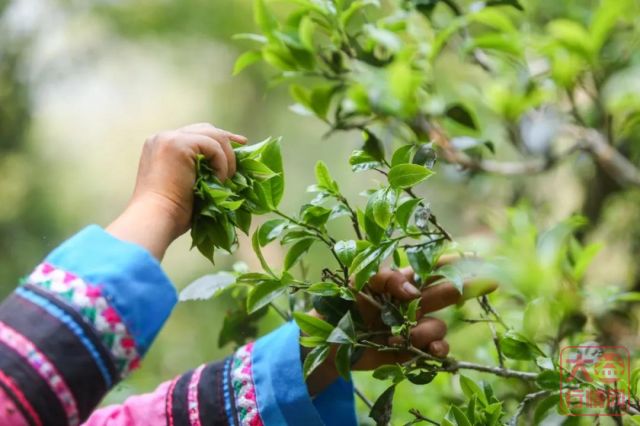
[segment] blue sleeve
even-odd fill
[[[145,353],[169,315],[177,300],[176,291],[162,270],[157,260],[144,249],[137,245],[119,240],[97,226],[93,225],[86,228],[62,244],[47,257],[46,262],[60,269],[72,272],[87,282],[101,286],[106,298],[121,317],[136,342],[140,356]]]
[[[175,290],[155,259],[141,247],[117,239],[96,226],[90,226],[62,244],[29,274],[12,294],[0,304],[0,386],[19,409],[29,424],[43,424],[55,419],[55,424],[77,426],[88,417],[104,396],[114,385],[140,364],[141,359],[173,308],[177,299]],[[4,420],[0,412],[0,424]]]
[[[258,409],[261,418],[266,426],[288,424],[301,424],[306,426],[339,425],[357,425],[354,406],[353,385],[349,382],[339,379],[312,400],[303,377],[299,341],[300,331],[295,323],[289,323],[255,342],[252,355],[252,374],[255,387]]]

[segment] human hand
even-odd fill
[[[188,230],[190,226],[193,204],[193,188],[196,176],[195,164],[198,155],[204,155],[209,161],[218,178],[224,181],[236,172],[236,159],[230,142],[247,143],[246,138],[215,127],[207,123],[199,123],[186,126],[175,130],[159,133],[146,139],[139,164],[137,179],[133,195],[124,213],[106,229],[119,239],[139,244],[146,248],[157,258],[161,258],[169,244],[176,238]]]
[[[410,331],[410,346],[438,358],[445,358],[449,352],[449,345],[446,340],[447,324],[441,320],[427,315],[465,300],[487,294],[495,290],[498,286],[495,282],[484,279],[471,280],[465,283],[462,295],[452,283],[446,282],[430,285],[441,280],[442,276],[432,276],[423,285],[421,291],[415,286],[413,269],[409,268],[398,270],[384,268],[369,280],[368,285],[373,294],[388,295],[398,301],[407,302],[421,297],[418,315],[418,323]],[[401,336],[392,336],[388,327],[382,323],[379,309],[370,298],[359,293],[356,303],[361,317],[369,332],[380,335],[370,341],[391,346],[406,346]],[[382,365],[406,362],[417,355],[407,350],[391,351],[378,351],[374,349],[366,349],[352,367],[353,370],[372,370]],[[307,385],[312,395],[319,392],[335,380],[338,376],[333,356],[329,356],[326,361],[307,378]],[[438,266],[452,263],[458,260],[459,256],[442,256]],[[315,310],[309,314],[321,317]]]

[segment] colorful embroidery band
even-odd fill
[[[100,286],[87,283],[82,279],[72,274],[47,263],[41,263],[25,281],[29,284],[40,287],[71,306],[82,315],[89,324],[95,329],[104,345],[109,349],[115,361],[116,366],[122,377],[126,376],[131,371],[139,366],[140,358],[134,339],[127,329],[119,314],[109,303]]]
[[[254,346],[252,342],[237,350],[233,358],[231,370],[231,381],[234,392],[239,421],[241,426],[264,426],[259,414],[256,396],[255,387],[252,376],[251,354]]]
[[[194,372],[191,378],[188,388],[188,392],[187,396],[188,400],[188,404],[189,420],[190,426],[201,426],[199,409],[198,392],[198,387],[202,373],[206,365],[200,365]]]
[[[33,343],[4,323],[0,321],[0,341],[13,350],[26,360],[29,365],[44,379],[61,403],[65,411],[69,425],[74,426],[79,425],[79,414],[75,399],[63,378],[48,358],[37,349]]]

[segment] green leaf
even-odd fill
[[[554,394],[547,397],[539,402],[535,410],[534,417],[534,422],[536,425],[546,418],[549,413],[553,408],[557,407],[560,401],[560,397],[558,394]]]
[[[354,259],[349,269],[350,274],[356,274],[365,269],[379,258],[382,253],[382,248],[371,247],[359,253]]]
[[[259,237],[259,232],[254,232],[252,239],[252,247],[258,258],[263,269],[269,273],[270,275],[275,276],[273,272],[263,256],[260,246]]]
[[[380,162],[384,162],[384,146],[381,140],[374,134],[368,131],[364,132],[364,137],[365,141],[362,150],[372,158],[376,161]]]
[[[325,344],[325,340],[323,338],[316,336],[301,336],[300,339],[300,345],[304,347],[311,348],[313,348]]]
[[[421,297],[410,302],[406,310],[406,315],[409,320],[413,322],[417,321],[417,317],[418,309],[419,305],[420,307]]]
[[[438,373],[436,369],[432,368],[428,368],[418,367],[405,372],[406,378],[412,383],[416,385],[425,385],[431,383]]]
[[[314,35],[316,31],[317,27],[313,20],[310,16],[304,16],[300,22],[298,29],[298,34],[300,41],[304,47],[310,51],[315,51],[314,42]]]
[[[462,295],[464,291],[464,273],[458,268],[453,264],[449,264],[441,267],[436,270],[435,273],[444,277],[454,285],[454,286],[459,292]]]
[[[404,145],[396,150],[393,154],[391,164],[392,167],[397,165],[411,163],[411,155],[413,151],[414,147],[413,145]]]
[[[239,283],[253,285],[258,285],[260,282],[272,280],[275,278],[273,276],[262,273],[245,273],[238,276],[236,281]]]
[[[257,62],[262,59],[262,53],[259,51],[247,51],[240,56],[236,61],[234,66],[233,73],[234,76],[238,74],[251,65]]]
[[[209,299],[237,281],[234,275],[227,272],[220,272],[215,274],[206,275],[197,279],[191,283],[180,292],[179,299],[181,301],[194,300],[204,300]]]
[[[313,336],[321,337],[326,340],[334,329],[332,325],[317,317],[300,312],[294,312],[293,316],[297,324],[302,331],[308,335]]]
[[[466,415],[461,409],[456,406],[451,406],[450,408],[450,412],[455,420],[458,426],[473,426],[469,420]]]
[[[586,59],[589,59],[594,52],[594,48],[591,37],[588,31],[581,23],[567,19],[557,19],[550,22],[547,26],[547,30],[550,34],[553,37],[565,47],[582,56]]]
[[[351,166],[353,172],[359,172],[376,168],[382,167],[382,163],[378,161],[373,157],[369,154],[362,150],[354,150],[351,155],[349,159],[349,163]]]
[[[350,5],[344,12],[340,17],[342,25],[346,27],[357,13],[367,6],[380,6],[379,0],[356,0],[350,4]]]
[[[396,211],[396,220],[402,229],[406,230],[408,226],[416,207],[420,204],[421,200],[417,198],[409,198],[401,203],[398,207]]]
[[[311,105],[310,103],[311,108],[319,118],[325,120],[330,108],[332,98],[336,91],[333,86],[322,86],[314,89],[311,93]]]
[[[517,360],[529,360],[534,359],[539,355],[545,356],[545,354],[533,343],[524,336],[518,333],[509,330],[502,338],[500,341],[500,345],[504,355],[509,358]]]
[[[395,384],[399,383],[405,379],[405,376],[402,368],[397,364],[388,364],[386,365],[382,365],[375,369],[373,373],[373,377],[379,380],[391,380]]]
[[[336,254],[340,260],[343,264],[349,266],[353,261],[357,253],[357,246],[356,241],[352,240],[348,240],[346,241],[338,241],[334,246],[334,250]]]
[[[389,182],[392,187],[402,189],[411,187],[425,180],[434,173],[426,167],[414,164],[402,164],[391,168],[388,175]]]
[[[254,19],[264,34],[269,35],[277,28],[277,22],[267,7],[264,0],[254,0]]]
[[[449,107],[445,113],[447,117],[464,126],[472,129],[477,131],[477,125],[474,118],[469,111],[464,105],[460,104],[456,104]]]
[[[236,210],[234,215],[235,221],[235,225],[247,235],[249,234],[250,226],[251,228],[252,217],[251,213],[243,208]]]
[[[308,238],[310,239],[303,239],[298,241],[290,248],[285,257],[284,264],[284,269],[288,270],[297,263],[304,254],[308,251],[315,241],[315,239]]]
[[[410,264],[415,273],[417,273],[422,279],[426,279],[432,272],[434,261],[433,251],[431,247],[417,246],[415,247],[410,247],[406,249],[406,254]]]
[[[307,288],[307,292],[318,295],[323,296],[336,296],[340,294],[340,286],[332,282],[319,282],[313,284]]]
[[[384,231],[387,229],[391,221],[396,198],[395,192],[390,190],[389,188],[385,188],[376,191],[369,197],[365,214],[371,218],[373,218],[377,225],[381,227]]]
[[[547,370],[540,373],[536,378],[536,383],[541,389],[550,390],[560,390],[560,373],[556,371],[551,370]]]
[[[351,343],[356,343],[356,333],[354,324],[349,310],[341,319],[331,333],[327,339],[327,342],[342,344]]]
[[[475,395],[482,404],[486,406],[488,402],[485,394],[481,388],[472,380],[464,375],[460,375],[460,385],[463,392],[468,399]]]
[[[247,312],[252,313],[272,302],[276,298],[285,292],[287,288],[287,284],[279,280],[269,280],[261,283],[251,289],[248,295],[247,302]]]
[[[496,402],[489,405],[485,408],[485,415],[487,423],[487,426],[497,426],[501,424],[500,421],[503,415],[502,404],[501,402]]]
[[[263,163],[254,159],[248,158],[240,160],[239,165],[243,172],[250,175],[254,178],[260,180],[267,180],[276,176],[276,173],[269,168]]]
[[[418,149],[415,154],[412,160],[412,163],[424,166],[431,170],[434,166],[437,159],[437,155],[435,151],[430,144],[422,144]]]
[[[336,352],[335,361],[336,368],[339,374],[344,380],[349,381],[351,380],[350,374],[351,368],[351,359],[353,351],[353,346],[348,344],[344,344],[339,346]]]
[[[375,421],[377,425],[385,425],[389,424],[391,418],[393,405],[393,399],[396,385],[394,384],[385,390],[378,398],[375,402],[368,416]]]
[[[277,175],[262,184],[268,191],[274,207],[278,207],[284,193],[285,184],[284,181],[284,173],[279,138],[268,138],[259,159]]]
[[[525,10],[518,0],[490,0],[485,3],[487,7],[498,6],[502,6],[504,5],[511,6],[521,11]]]
[[[318,185],[329,192],[334,195],[339,193],[339,189],[337,184],[332,178],[328,169],[326,165],[323,161],[317,161],[315,168],[315,174]]]
[[[280,236],[280,235],[285,228],[287,224],[286,220],[280,219],[273,219],[266,222],[257,230],[259,242],[261,247],[265,246]]]
[[[309,352],[305,358],[303,365],[303,374],[305,379],[320,365],[325,361],[329,353],[330,347],[329,345],[322,345],[316,347]]]
[[[328,220],[332,212],[332,210],[322,206],[307,204],[302,207],[301,212],[301,217],[303,223],[318,227],[324,226]]]
[[[385,235],[385,229],[381,228],[375,221],[372,215],[367,215],[365,214],[360,222],[364,225],[364,229],[368,239],[370,241],[374,244],[380,244],[380,243]]]

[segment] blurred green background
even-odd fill
[[[258,141],[270,135],[283,136],[283,151],[288,185],[282,210],[291,210],[310,198],[305,189],[312,181],[315,161],[324,159],[348,196],[355,197],[374,176],[365,174],[353,175],[345,159],[361,139],[357,132],[324,139],[325,126],[312,118],[302,118],[287,109],[291,103],[285,87],[272,87],[265,67],[254,67],[236,77],[232,77],[233,62],[246,46],[231,35],[254,29],[250,0],[150,0],[128,1],[0,0],[0,249],[1,295],[10,293],[18,279],[65,238],[91,222],[106,226],[125,206],[133,186],[139,153],[144,139],[155,132],[203,120]],[[589,212],[586,181],[596,172],[578,157],[577,166],[568,163],[540,176],[528,178],[507,178],[479,176],[469,180],[451,167],[441,167],[425,193],[439,219],[460,241],[481,250],[495,239],[488,223],[504,223],[505,209],[525,197],[534,208],[536,221],[543,226],[552,224],[575,212]],[[179,303],[140,369],[110,394],[106,402],[120,402],[128,395],[153,389],[157,384],[199,364],[230,354],[233,347],[217,348],[217,336],[225,309],[225,300]],[[589,284],[632,288],[636,281],[639,191],[630,189],[602,199],[594,218],[597,222],[587,240],[608,242],[589,271]],[[190,240],[186,235],[170,248],[163,264],[178,289],[213,269],[197,252],[189,250]],[[451,337],[453,352],[492,362],[484,344],[492,337],[485,327],[471,333],[455,330]],[[593,1],[529,1],[527,10],[540,21],[572,10],[577,14]],[[441,374],[432,385],[406,391],[420,393],[414,398],[425,403],[423,413],[437,416],[443,409],[427,406],[439,389],[449,385],[452,377]],[[224,269],[239,259],[256,268],[258,264],[245,240],[235,256],[218,256],[216,268]],[[383,383],[366,381],[366,393],[372,398],[384,388]],[[269,260],[278,264],[283,252],[273,245],[265,252]],[[454,59],[442,77],[465,72]],[[275,316],[268,316],[262,326],[265,331],[279,324]],[[322,265],[324,257],[312,259]]]

